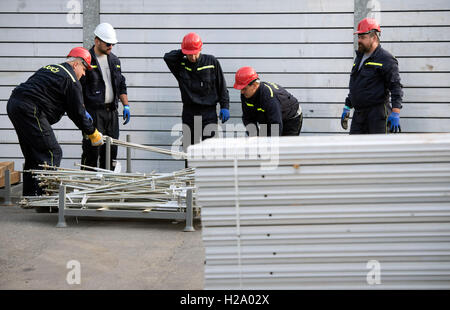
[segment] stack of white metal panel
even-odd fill
[[[196,168],[197,203],[201,205],[202,231],[206,262],[205,267],[205,289],[450,289],[450,134],[401,134],[396,135],[329,136],[265,138],[209,139],[188,149],[189,166]]]

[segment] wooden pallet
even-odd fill
[[[19,171],[15,171],[14,168],[14,162],[12,161],[7,161],[5,162],[0,162],[0,188],[3,188],[5,185],[5,171],[8,170],[10,171],[10,176],[11,184],[16,184],[20,182],[21,180],[21,174]]]

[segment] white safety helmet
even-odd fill
[[[111,24],[107,23],[100,23],[96,28],[94,32],[95,35],[103,41],[107,43],[114,44],[115,44],[119,41],[117,41],[116,33],[114,29]]]

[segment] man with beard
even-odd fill
[[[88,72],[80,81],[83,88],[83,92],[84,102],[87,110],[92,117],[93,125],[97,127],[100,132],[115,139],[119,139],[118,100],[122,101],[124,125],[128,123],[130,119],[130,107],[128,103],[127,90],[125,79],[121,72],[121,64],[119,58],[111,52],[114,45],[118,42],[114,28],[108,23],[101,23],[96,28],[94,32],[95,38],[95,45],[89,50],[92,60],[92,70]],[[81,161],[83,165],[94,167],[106,168],[106,146],[92,146],[85,136],[82,143],[82,149],[83,149]],[[117,146],[112,145],[110,167],[114,171],[114,162],[117,156]]]
[[[355,108],[350,130],[350,134],[368,134],[387,133],[388,127],[390,132],[401,132],[400,121],[400,111],[402,107],[402,100],[403,92],[399,74],[398,63],[395,57],[381,47],[380,42],[379,35],[381,31],[378,23],[375,19],[365,18],[358,25],[358,30],[354,33],[358,35],[358,49],[356,58],[351,73],[349,87],[349,94],[345,101],[345,105],[341,117],[341,125],[344,130],[348,128],[347,122],[350,115],[351,108]],[[389,103],[389,93],[391,98],[391,106]]]

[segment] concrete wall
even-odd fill
[[[346,0],[342,1],[326,0],[240,1],[170,0],[162,1],[122,0],[47,1],[14,0],[1,2],[0,37],[0,138],[1,147],[0,160],[14,160],[20,168],[23,161],[16,135],[6,114],[6,103],[12,89],[27,78],[41,66],[54,62],[61,62],[71,47],[84,44],[88,47],[93,38],[90,34],[98,21],[111,23],[117,30],[119,42],[112,50],[122,59],[122,69],[127,79],[132,116],[130,123],[121,127],[121,140],[129,133],[134,142],[168,148],[179,138],[179,127],[173,127],[181,122],[181,99],[177,84],[162,59],[163,53],[179,47],[183,36],[190,31],[198,32],[204,41],[203,52],[215,55],[222,64],[231,98],[231,118],[226,124],[239,124],[241,113],[238,91],[233,89],[234,74],[239,67],[246,65],[254,66],[263,80],[276,82],[288,88],[301,102],[305,117],[302,133],[311,135],[326,134],[347,134],[340,127],[339,118],[347,90],[349,75],[353,62],[354,30],[358,21],[368,14],[379,19],[382,26],[382,45],[398,57],[405,96],[401,122],[403,132],[450,132],[450,6],[450,2],[443,0],[418,1],[383,0],[379,1]],[[79,162],[81,134],[68,117],[53,127],[65,153],[62,166],[72,167],[74,161]],[[184,167],[184,163],[173,160],[168,156],[133,150],[133,171],[169,171]],[[72,13],[79,7],[81,13],[80,23],[76,23],[78,16]],[[125,159],[125,149],[120,149],[118,158]]]

